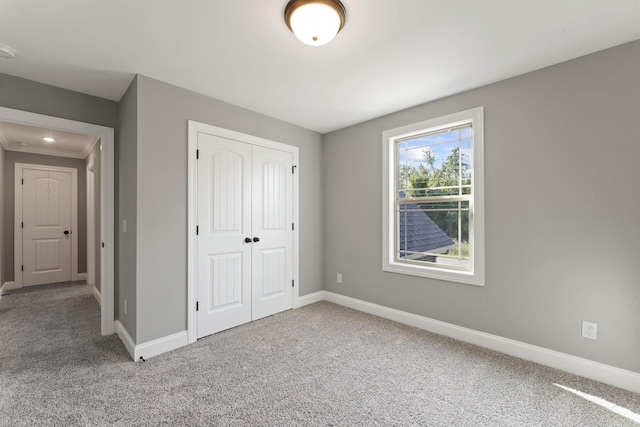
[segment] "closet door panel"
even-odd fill
[[[211,135],[201,133],[198,137],[199,158],[198,163],[198,301],[198,338],[251,321],[251,244],[244,241],[251,236],[251,172],[251,145]]]
[[[292,285],[293,275],[293,233],[292,229],[293,219],[293,192],[292,157],[291,153],[253,145],[252,170],[252,228],[254,236],[260,240],[252,245],[252,269],[253,273],[252,288],[252,316],[254,320],[293,308],[293,289]]]

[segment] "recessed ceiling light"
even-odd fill
[[[51,143],[55,141],[55,138],[51,137],[43,137],[42,139],[46,142]]]
[[[8,46],[0,44],[0,58],[11,59],[15,57],[15,50]]]

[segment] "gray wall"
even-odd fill
[[[6,276],[5,266],[6,262],[4,256],[5,229],[4,218],[4,209],[0,207],[0,287],[7,281]],[[0,199],[4,205],[4,192],[5,181],[4,177],[5,161],[5,150],[0,144]]]
[[[314,132],[139,75],[138,84],[137,241],[137,342],[141,343],[186,330],[187,258],[187,120],[193,120],[265,138],[300,147],[300,294],[322,290],[322,276],[321,157],[321,135]]]
[[[137,248],[136,244],[137,216],[137,177],[138,117],[138,78],[135,78],[121,100],[119,107],[119,126],[118,131],[119,149],[116,154],[118,161],[118,212],[115,230],[118,250],[116,268],[117,285],[114,297],[114,303],[116,310],[116,316],[126,329],[133,340],[137,343]],[[123,218],[128,221],[127,233],[123,233],[122,222]],[[127,310],[125,314],[124,305],[125,299],[127,303]]]
[[[640,201],[635,187],[640,180],[640,139],[637,126],[640,115],[640,41],[635,42],[397,113],[328,134],[323,141],[325,246],[324,282],[326,290],[634,371],[640,372],[640,262],[640,228],[638,224]],[[392,128],[483,105],[485,110],[486,287],[480,287],[383,272],[381,268],[381,211],[382,199],[381,132]],[[582,319],[598,323],[597,342],[580,337]],[[343,273],[343,285],[334,283],[337,272]]]
[[[73,120],[99,125],[115,128],[117,127],[117,119],[118,103],[108,100],[56,87],[0,73],[0,106],[20,110]]]
[[[100,275],[101,263],[101,242],[100,235],[101,229],[100,225],[101,217],[100,207],[101,207],[100,201],[101,193],[100,189],[101,177],[101,143],[99,140],[94,146],[85,160],[85,167],[87,168],[93,163],[94,187],[93,186],[94,197],[94,213],[95,217],[94,224],[94,228],[93,232],[95,237],[94,242],[94,284],[99,291],[101,291],[101,279]],[[87,174],[92,173],[87,170]],[[87,186],[89,181],[87,178]]]
[[[15,163],[21,163],[67,167],[77,169],[77,215],[78,225],[77,230],[72,231],[78,235],[78,273],[86,273],[86,247],[86,171],[85,160],[11,151],[5,151],[4,180],[4,197],[3,202],[5,235],[3,240],[4,246],[4,259],[7,281],[14,281],[14,238],[15,180]]]

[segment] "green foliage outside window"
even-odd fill
[[[470,194],[471,188],[471,168],[469,162],[469,156],[461,152],[460,147],[454,147],[443,162],[439,163],[435,153],[427,148],[424,152],[424,160],[416,167],[405,164],[399,164],[399,190],[403,191],[408,198],[418,198]],[[449,236],[457,242],[461,240],[463,247],[455,249],[457,256],[457,251],[461,250],[464,255],[468,255],[469,217],[465,214],[459,215],[458,208],[463,202],[444,202],[439,207],[447,210],[431,211],[435,204],[423,202],[424,199],[416,202],[438,226]],[[460,237],[458,233],[458,221],[462,222]]]

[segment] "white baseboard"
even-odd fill
[[[100,306],[102,305],[101,297],[101,293],[100,292],[95,285],[91,285],[92,287],[93,295],[97,301]]]
[[[135,346],[135,353],[134,360],[138,361],[142,358],[146,360],[147,359],[172,350],[188,345],[188,340],[187,331],[184,331],[151,341]]]
[[[15,282],[13,281],[8,281],[6,282],[0,286],[0,299],[2,298],[2,294],[6,291],[16,289],[22,288],[20,286],[16,286]]]
[[[429,318],[356,299],[324,290],[324,300],[411,326],[501,352],[510,355],[598,381],[640,394],[640,374],[597,362],[529,344],[463,327]]]
[[[4,291],[12,290],[21,288],[21,286],[17,286],[15,282],[13,281],[6,281],[2,286],[1,290]]]
[[[136,347],[135,343],[131,337],[122,323],[118,320],[115,320],[115,326],[116,332],[121,341],[122,341],[133,360],[135,360],[135,347]]]
[[[301,296],[297,300],[295,304],[294,308],[299,308],[303,306],[311,304],[325,300],[325,291],[318,291],[313,293]]]
[[[87,273],[78,273],[76,277],[77,277],[77,281],[87,281]]]
[[[137,362],[143,359],[147,359],[158,355],[188,345],[187,335],[186,331],[164,337],[138,345],[133,340],[125,328],[119,320],[115,320],[115,326],[116,332],[134,361]]]

